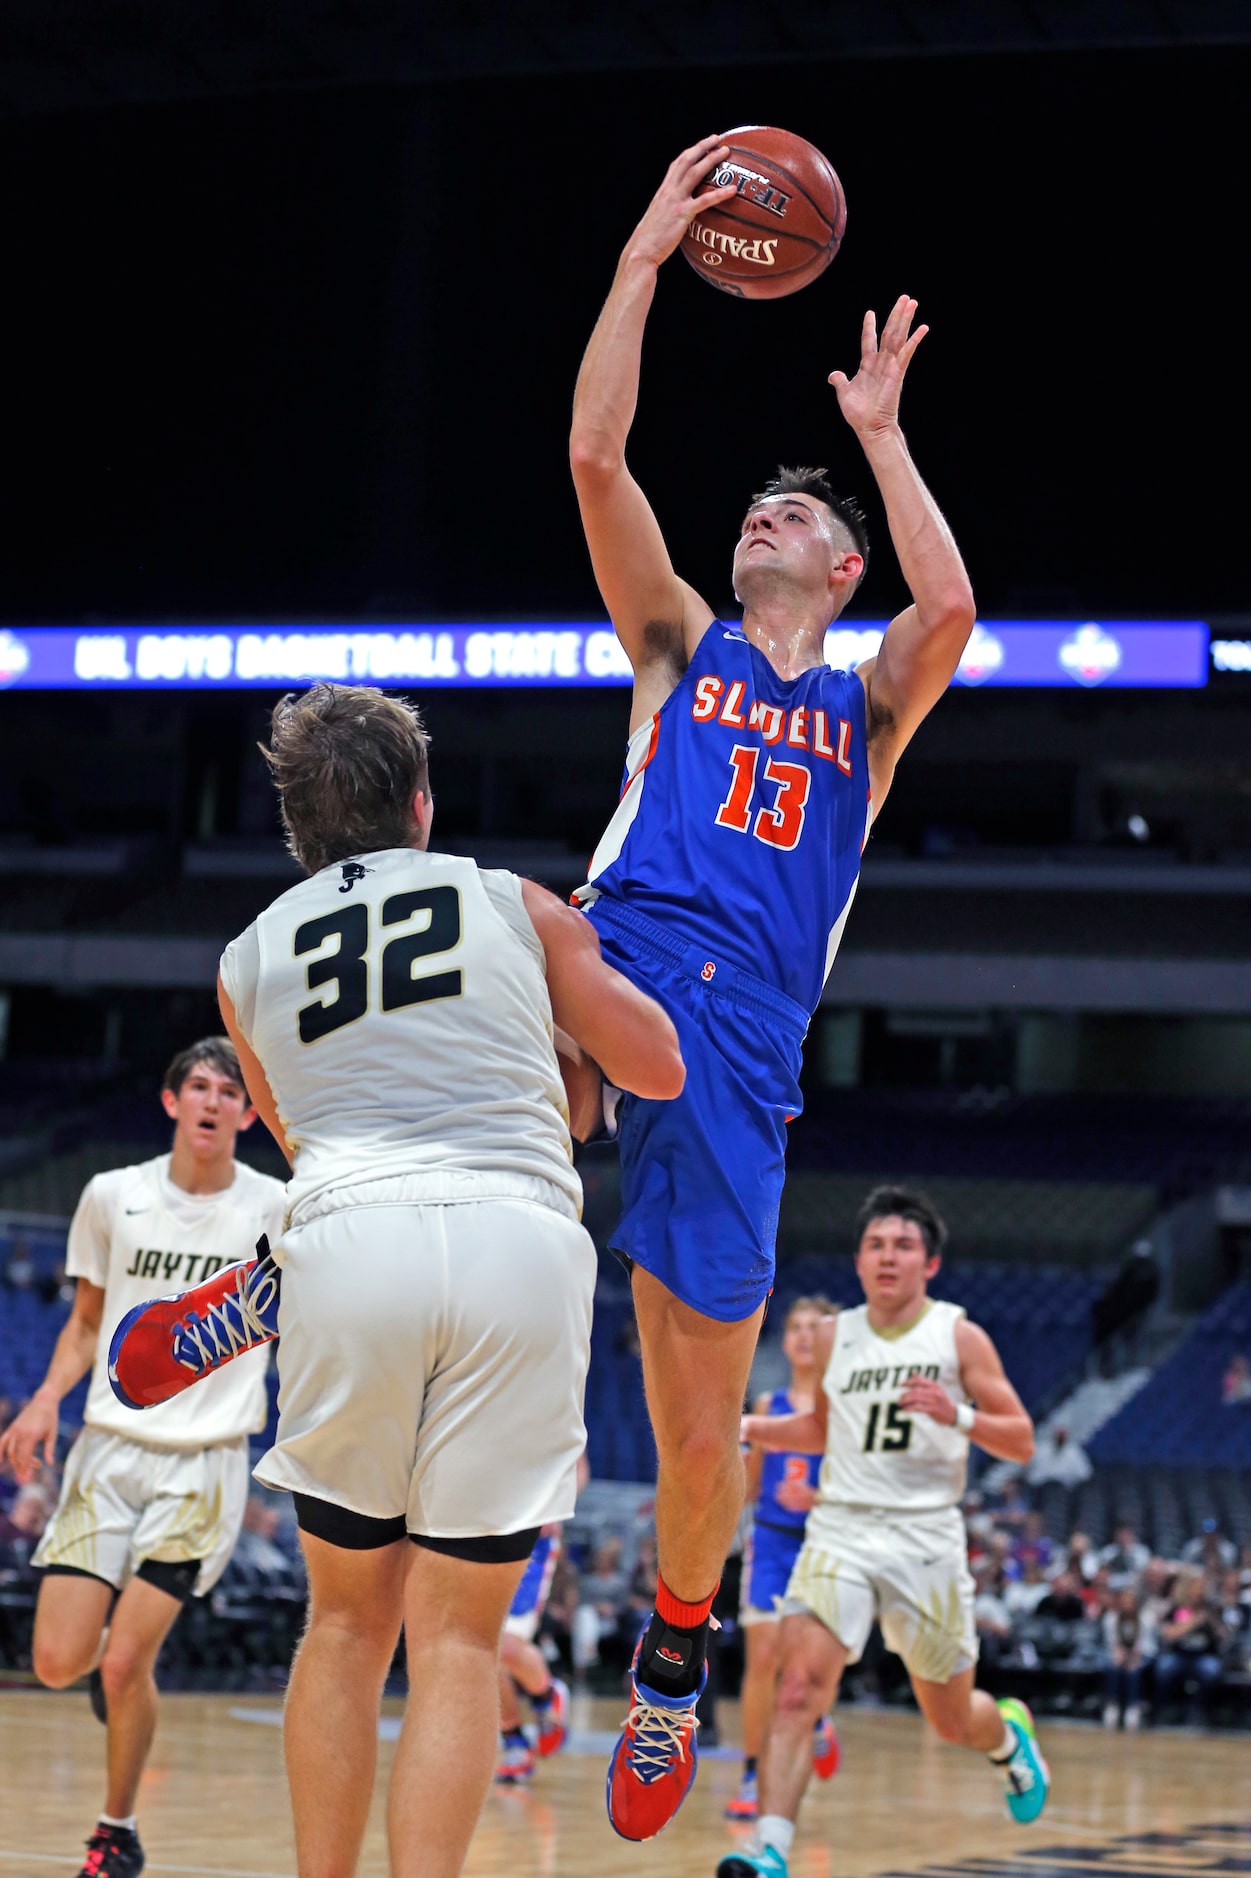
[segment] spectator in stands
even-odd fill
[[[1123,1521],[1115,1528],[1113,1541],[1099,1553],[1099,1565],[1107,1570],[1110,1587],[1116,1591],[1136,1582],[1150,1561],[1150,1550],[1138,1539],[1136,1531],[1131,1522]]]
[[[997,1495],[989,1496],[986,1503],[997,1527],[1011,1532],[1023,1526],[1031,1508],[1029,1498],[1019,1477],[1014,1476],[1007,1480]]]
[[[1218,1600],[1222,1622],[1227,1632],[1226,1668],[1244,1672],[1251,1667],[1251,1591],[1243,1589],[1239,1567],[1234,1566],[1226,1569],[1221,1575]]]
[[[1141,1686],[1145,1667],[1155,1655],[1158,1643],[1154,1614],[1141,1604],[1137,1591],[1130,1585],[1118,1592],[1115,1604],[1104,1613],[1102,1626],[1106,1656],[1103,1721],[1105,1727],[1115,1728],[1122,1723],[1127,1731],[1137,1730],[1141,1718]]]
[[[580,1587],[580,1601],[574,1615],[573,1634],[573,1659],[576,1672],[584,1672],[602,1660],[601,1643],[617,1632],[619,1618],[626,1600],[628,1579],[622,1558],[622,1542],[617,1536],[604,1538],[594,1549],[588,1571],[583,1574]]]
[[[1086,1617],[1086,1605],[1079,1588],[1079,1581],[1074,1574],[1062,1569],[1051,1581],[1046,1593],[1036,1606],[1036,1615],[1070,1623],[1083,1622]]]
[[[6,1286],[15,1292],[29,1290],[34,1283],[37,1275],[34,1260],[26,1240],[20,1236],[14,1236],[10,1255],[4,1266],[3,1279]]]
[[[244,1511],[241,1531],[233,1553],[231,1563],[270,1579],[285,1581],[291,1578],[295,1569],[293,1558],[280,1544],[281,1517],[277,1507],[255,1492],[249,1495]]]
[[[1211,1716],[1214,1695],[1222,1679],[1227,1636],[1218,1605],[1207,1594],[1202,1570],[1179,1572],[1170,1609],[1160,1625],[1160,1650],[1154,1664],[1154,1685],[1158,1720],[1174,1701],[1189,1698],[1188,1719],[1206,1722]]]
[[[1224,1405],[1233,1406],[1251,1403],[1251,1359],[1239,1351],[1232,1356],[1222,1380],[1221,1398]]]
[[[1014,1548],[1015,1555],[1022,1568],[1023,1573],[1030,1563],[1035,1563],[1045,1578],[1052,1566],[1055,1550],[1053,1543],[1046,1533],[1041,1512],[1031,1511],[1027,1516]]]
[[[974,1619],[981,1648],[981,1662],[992,1665],[1009,1650],[1013,1634],[1013,1622],[1004,1597],[1005,1585],[1001,1574],[987,1557],[974,1570],[976,1592],[974,1602]]]
[[[1077,1529],[1070,1536],[1065,1553],[1063,1569],[1073,1573],[1083,1586],[1090,1582],[1098,1568],[1097,1557],[1088,1534]]]
[[[1035,1613],[1038,1605],[1048,1592],[1049,1586],[1037,1557],[1027,1557],[1021,1564],[1020,1577],[1007,1585],[1004,1595],[1005,1603],[1010,1614],[1014,1619]]]
[[[1066,1427],[1060,1426],[1049,1432],[1045,1430],[1039,1436],[1033,1458],[1026,1470],[1025,1479],[1032,1487],[1052,1482],[1069,1487],[1081,1485],[1092,1476],[1093,1468],[1088,1456],[1079,1442],[1072,1440]]]
[[[1198,1566],[1209,1579],[1214,1578],[1225,1569],[1237,1562],[1237,1550],[1232,1542],[1221,1534],[1216,1520],[1210,1517],[1203,1520],[1200,1533],[1182,1548],[1181,1559],[1184,1564]]]
[[[60,1302],[72,1305],[76,1289],[76,1281],[68,1276],[64,1257],[61,1257],[52,1270],[39,1277],[38,1286],[40,1297],[47,1304]]]
[[[1098,1620],[1115,1601],[1115,1592],[1111,1583],[1108,1568],[1099,1565],[1089,1580],[1083,1586],[1081,1594],[1086,1605],[1087,1617]]]
[[[40,1478],[20,1487],[11,1507],[6,1513],[0,1513],[0,1568],[25,1572],[30,1557],[43,1533],[56,1499],[56,1482]]]
[[[1239,1559],[1240,1580],[1244,1591],[1251,1591],[1251,1539],[1243,1543]]]

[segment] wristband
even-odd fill
[[[975,1409],[969,1402],[963,1402],[956,1405],[955,1418],[955,1428],[967,1437],[971,1436],[975,1421]]]

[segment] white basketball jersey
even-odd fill
[[[114,1397],[107,1378],[107,1353],[114,1329],[127,1311],[137,1304],[188,1289],[223,1267],[252,1257],[260,1234],[276,1237],[283,1225],[285,1185],[236,1162],[232,1187],[207,1195],[191,1195],[175,1185],[171,1179],[169,1155],[101,1174],[87,1184],[71,1224],[66,1257],[67,1275],[84,1278],[105,1291],[103,1313],[84,1423],[163,1450],[193,1451],[263,1430],[267,1414],[265,1379],[268,1349],[243,1354],[189,1391],[139,1413],[124,1406]]]
[[[397,847],[334,864],[284,893],[226,950],[221,973],[242,1030],[265,1070],[295,1164],[287,1198],[293,1224],[341,1202],[343,1189],[404,1178],[406,1198],[454,1198],[458,1175],[469,1194],[529,1192],[575,1218],[581,1217],[581,1183],[573,1168],[567,1104],[556,1057],[543,951],[514,874],[482,871],[465,858]]]
[[[870,1326],[867,1305],[842,1311],[838,1316],[834,1347],[822,1384],[828,1401],[827,1445],[819,1480],[821,1500],[808,1522],[808,1536],[816,1536],[822,1507],[851,1505],[889,1511],[932,1511],[959,1503],[965,1488],[969,1439],[962,1433],[923,1414],[905,1414],[897,1404],[910,1376],[940,1381],[957,1403],[965,1400],[955,1342],[955,1327],[965,1314],[962,1307],[930,1299],[921,1317],[901,1334],[881,1334]]]

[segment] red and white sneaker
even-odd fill
[[[699,1687],[694,1693],[680,1697],[662,1693],[639,1682],[633,1665],[631,1671],[631,1707],[609,1764],[606,1795],[609,1821],[619,1836],[636,1843],[652,1838],[670,1821],[680,1807],[694,1779],[697,1762],[696,1733],[699,1721],[694,1710],[707,1679],[707,1664],[703,1665]]]
[[[756,1773],[743,1771],[738,1790],[724,1808],[724,1817],[746,1823],[754,1822],[758,1816],[758,1783]]]
[[[528,1781],[533,1774],[535,1767],[535,1754],[523,1736],[515,1733],[504,1737],[500,1744],[494,1779],[501,1784],[521,1785]]]
[[[837,1772],[841,1761],[841,1745],[833,1723],[826,1715],[820,1719],[814,1729],[812,1748],[813,1769],[819,1779],[828,1781]]]
[[[557,1752],[564,1744],[568,1730],[569,1688],[561,1679],[552,1678],[549,1700],[535,1710],[538,1729],[536,1747],[539,1757],[545,1758]]]
[[[261,1236],[254,1261],[227,1266],[193,1289],[138,1305],[125,1314],[114,1331],[108,1354],[108,1378],[114,1394],[127,1407],[140,1410],[166,1401],[242,1353],[277,1338],[281,1272],[270,1255],[267,1237]]]

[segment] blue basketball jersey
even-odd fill
[[[787,1509],[777,1499],[777,1490],[784,1481],[798,1480],[812,1487],[817,1488],[822,1459],[822,1455],[772,1451],[765,1451],[754,1515],[757,1526],[790,1528],[797,1536],[802,1534],[808,1514]],[[780,1389],[772,1393],[768,1414],[775,1415],[794,1413],[788,1390]]]
[[[837,949],[856,888],[870,818],[864,687],[856,674],[821,666],[784,681],[739,629],[714,620],[703,636],[683,677],[657,713],[630,738],[622,797],[591,861],[587,886],[575,897],[589,905],[598,892],[660,922],[667,932],[781,991],[808,1012],[814,1011]]]

